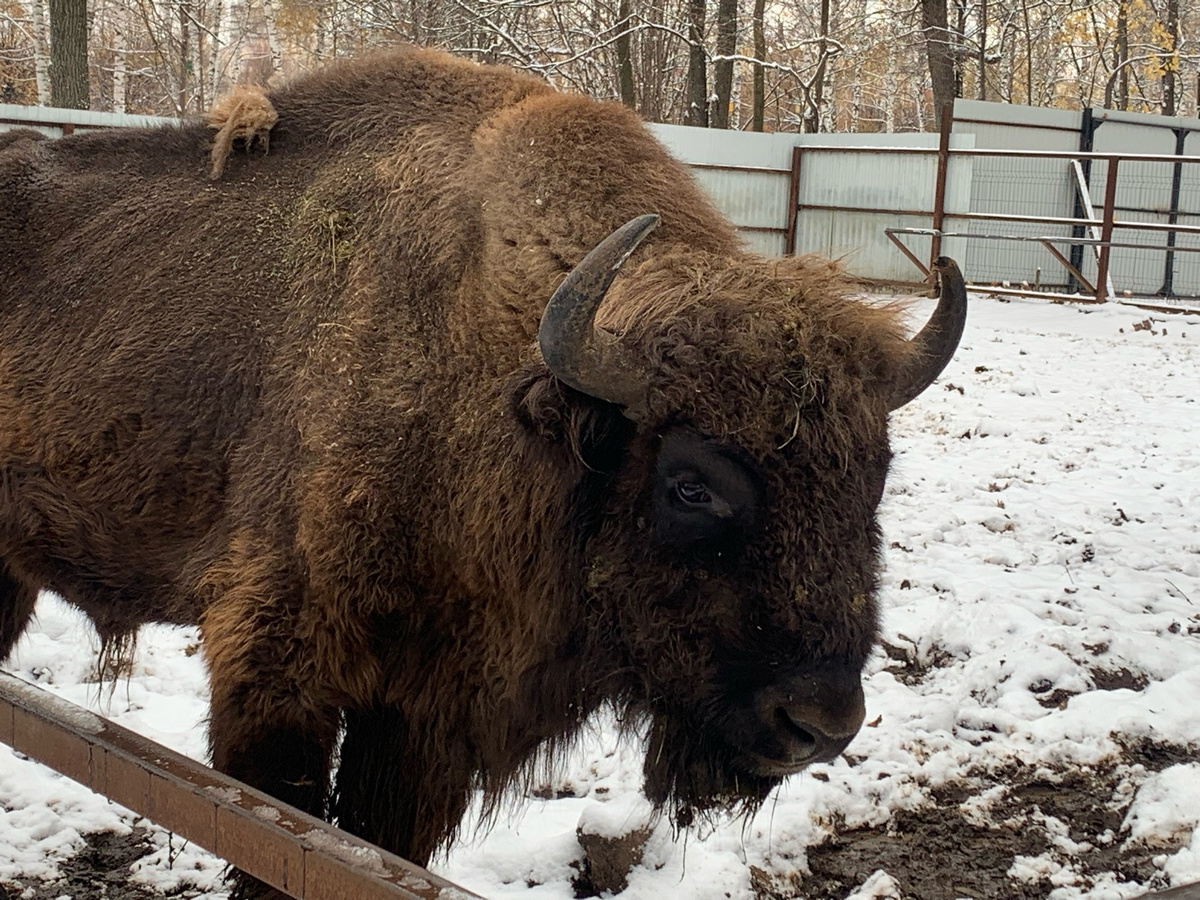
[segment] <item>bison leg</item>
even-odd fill
[[[336,706],[321,703],[319,697],[305,694],[279,652],[279,645],[262,638],[237,646],[243,653],[232,658],[229,644],[210,632],[206,634],[212,689],[209,734],[213,767],[312,815],[324,817],[331,759],[340,717]]]
[[[452,837],[467,806],[473,769],[465,746],[451,738],[436,741],[436,760],[422,750],[420,741],[403,713],[392,706],[363,710],[347,710],[336,785],[331,808],[333,819],[340,827],[420,865],[426,865],[433,852]]]
[[[6,566],[0,561],[0,660],[6,659],[30,622],[34,611],[38,592],[17,580]]]
[[[289,636],[294,627],[285,605],[265,601],[248,611],[243,591],[228,591],[224,603],[211,606],[202,624],[211,685],[209,736],[213,767],[313,816],[325,817],[331,759],[339,723],[339,710],[327,694],[301,676],[302,662],[296,656],[303,645]],[[276,897],[262,885],[240,873],[233,896],[240,898]]]
[[[299,727],[282,727],[250,726],[242,716],[214,709],[210,721],[213,767],[294,807],[323,818],[328,790],[328,777],[332,739],[326,735],[316,735]]]
[[[214,687],[209,726],[210,745],[215,768],[286,803],[318,817],[324,817],[327,798],[331,754],[336,735],[337,711],[316,718],[303,716],[295,706],[262,690],[245,687],[236,691],[226,691],[214,672]],[[239,871],[231,895],[234,900],[287,900],[286,896]]]

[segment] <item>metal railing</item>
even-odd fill
[[[193,760],[4,672],[0,672],[0,742],[219,856],[242,871],[299,900],[481,900],[477,896],[429,872]]]
[[[1103,152],[1045,151],[950,147],[950,118],[944,117],[939,148],[796,147],[792,171],[799,173],[802,157],[814,154],[847,154],[886,153],[891,155],[938,156],[932,209],[902,209],[805,203],[799,194],[798,175],[794,175],[793,194],[797,199],[789,219],[787,249],[796,252],[796,215],[805,210],[929,218],[931,227],[884,227],[885,235],[928,281],[933,261],[939,256],[945,239],[957,239],[1037,243],[1046,250],[1085,293],[1061,294],[1035,289],[969,282],[969,286],[997,293],[1104,301],[1117,299],[1118,293],[1111,278],[1113,248],[1147,251],[1164,254],[1164,292],[1170,296],[1175,253],[1200,252],[1200,246],[1179,245],[1178,236],[1200,236],[1200,225],[1180,224],[1178,201],[1182,167],[1200,164],[1200,156]],[[951,159],[1006,158],[1020,160],[1059,160],[1065,164],[1064,177],[1071,179],[1082,216],[1049,216],[1017,212],[963,212],[946,210],[946,195]],[[1123,210],[1167,217],[1169,222],[1141,222],[1118,216],[1117,191],[1123,164],[1170,164],[1173,168],[1172,202],[1169,209]],[[946,222],[984,222],[990,225],[1041,225],[1049,229],[1071,229],[1071,235],[1026,235],[1006,232],[998,227],[987,233],[948,229]],[[1105,164],[1104,199],[1098,210],[1093,203],[1085,171],[1097,163]],[[928,260],[923,260],[900,239],[903,235],[929,237],[930,245]],[[1157,244],[1134,240],[1113,240],[1117,231],[1165,235],[1165,243]],[[1084,276],[1078,259],[1085,247],[1093,252],[1096,270],[1094,279]],[[1062,244],[1072,248],[1069,256],[1058,249]],[[1138,305],[1154,305],[1138,300]]]

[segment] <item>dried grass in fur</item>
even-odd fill
[[[212,166],[210,178],[216,181],[221,177],[225,162],[231,152],[234,140],[242,140],[247,151],[257,142],[265,155],[269,150],[269,132],[279,118],[270,100],[259,87],[238,87],[230,94],[217,101],[208,113],[208,125],[218,131],[211,152]]]

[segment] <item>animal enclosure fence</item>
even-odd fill
[[[1200,294],[1200,121],[1093,110],[1061,111],[959,100],[938,137],[906,135],[727,135],[718,146],[707,134],[693,141],[694,128],[652,126],[678,157],[694,167],[700,181],[758,251],[778,254],[812,252],[844,258],[851,273],[880,281],[910,282],[927,274],[928,262],[941,251],[959,259],[972,284],[1002,292],[1124,300],[1173,307]]]
[[[0,132],[20,127],[34,130],[48,137],[56,138],[82,131],[120,127],[152,127],[158,125],[177,125],[179,120],[159,117],[46,107],[25,106],[12,104],[0,104]]]

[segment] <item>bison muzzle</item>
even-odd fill
[[[410,49],[333,65],[272,93],[269,154],[232,152],[213,181],[207,127],[94,133],[50,141],[14,136],[0,153],[0,655],[6,655],[29,622],[38,589],[53,589],[89,615],[111,656],[147,621],[200,624],[211,678],[210,750],[217,768],[420,862],[451,837],[475,788],[493,805],[543,754],[560,752],[590,714],[606,705],[646,738],[645,793],[683,824],[706,812],[754,808],[783,777],[841,753],[864,720],[860,672],[876,638],[880,543],[876,514],[889,466],[888,413],[926,389],[951,358],[963,329],[967,295],[954,263],[941,259],[938,310],[914,338],[906,338],[897,308],[855,302],[836,265],[814,258],[767,260],[748,254],[686,173],[624,107],[558,93],[532,77]]]

